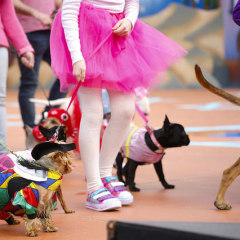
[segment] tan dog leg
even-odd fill
[[[38,218],[34,218],[36,219],[27,219],[25,220],[26,234],[28,236],[33,237],[37,236],[39,231],[40,231],[41,227],[41,224]]]
[[[52,206],[52,196],[53,192],[44,188],[43,187],[38,185],[39,195],[39,203],[37,209],[38,216],[42,225],[43,230],[46,232],[54,232],[58,231],[58,228],[55,227],[50,215]]]
[[[42,225],[43,231],[48,232],[54,232],[58,231],[58,228],[55,227],[50,215],[51,211],[52,201],[49,200],[46,204],[38,206],[38,215],[40,219],[41,225]]]
[[[57,197],[60,202],[60,203],[62,207],[66,214],[67,213],[73,213],[76,211],[67,208],[67,206],[65,200],[64,200],[61,188],[61,186],[59,186],[57,190]]]
[[[51,218],[50,215],[49,217],[43,218],[41,218],[41,222],[43,229],[43,231],[48,232],[56,232],[59,230],[57,229],[59,228],[55,227],[54,223]]]
[[[231,205],[225,200],[224,199],[225,194],[227,190],[231,184],[240,173],[240,157],[232,166],[224,171],[223,174],[219,190],[215,201],[214,204],[219,210],[227,210],[231,209]]]

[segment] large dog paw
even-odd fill
[[[222,210],[230,210],[232,207],[231,206],[227,201],[223,200],[224,201],[219,202],[221,201],[215,201],[214,204],[217,209]]]

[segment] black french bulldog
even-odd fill
[[[116,159],[117,171],[117,175],[119,180],[125,183],[126,186],[129,186],[129,190],[136,192],[141,190],[134,185],[136,185],[134,181],[135,177],[135,173],[138,165],[143,165],[149,163],[153,163],[154,167],[159,179],[165,189],[171,189],[175,186],[167,183],[164,176],[162,165],[162,158],[164,154],[164,150],[167,148],[180,147],[189,145],[190,140],[183,126],[179,124],[175,123],[170,123],[168,118],[169,117],[165,116],[163,127],[159,129],[153,131],[152,135],[154,134],[155,138],[155,144],[153,137],[145,128],[137,128],[132,130],[128,136],[128,141],[125,141],[126,144],[123,144],[121,150],[118,154]],[[127,158],[127,162],[123,169],[122,165],[124,158]],[[133,139],[132,144],[130,138]],[[124,182],[123,176],[126,178]],[[151,158],[153,160],[148,160]],[[159,144],[159,146],[155,146]]]

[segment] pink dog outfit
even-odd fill
[[[145,139],[145,134],[148,130],[145,128],[138,128],[136,125],[132,124],[122,146],[121,151],[123,158],[129,158],[136,161],[137,162],[144,163],[153,164],[161,160],[164,155],[164,153],[153,152],[146,144]]]

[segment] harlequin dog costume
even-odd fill
[[[6,220],[8,224],[16,224],[12,215],[22,215],[26,212],[28,219],[32,220],[38,217],[44,217],[37,215],[37,210],[40,198],[39,187],[52,191],[52,209],[56,204],[56,190],[59,186],[63,177],[63,172],[61,172],[56,169],[50,169],[37,162],[41,162],[46,158],[57,157],[54,155],[50,155],[55,153],[60,155],[75,149],[75,144],[62,144],[50,142],[39,143],[31,152],[31,155],[34,161],[30,162],[19,156],[15,166],[12,168],[4,171],[0,173],[0,219]],[[68,161],[67,163],[63,163],[63,169],[67,168]],[[36,236],[34,235],[29,235],[30,236]]]

